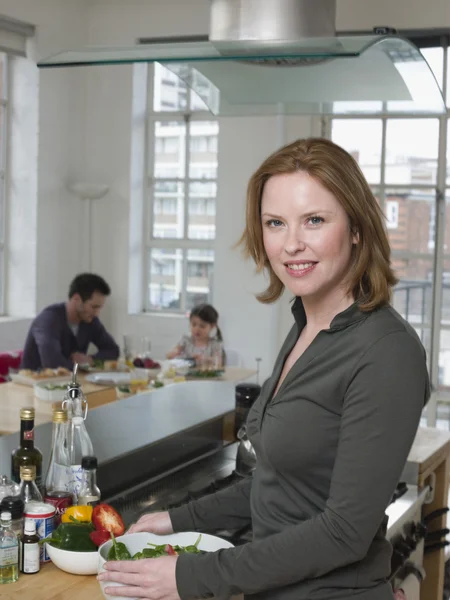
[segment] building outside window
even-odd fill
[[[394,290],[393,305],[415,328],[426,349],[434,386],[450,393],[450,280],[445,276],[450,270],[450,219],[445,219],[445,207],[450,199],[450,177],[447,166],[450,149],[448,130],[450,112],[443,116],[424,112],[413,117],[400,111],[372,116],[356,114],[329,118],[328,123],[331,139],[349,151],[358,162],[374,193],[386,218],[386,225],[392,251],[392,264],[399,281]],[[447,107],[450,106],[449,86],[442,83],[450,81],[448,62],[450,56],[446,39],[427,43],[422,51],[444,92]],[[429,422],[433,424],[434,415]],[[414,40],[420,46],[420,40]]]
[[[206,106],[183,82],[168,69],[157,64],[151,67],[149,94],[148,163],[148,210],[146,242],[147,264],[147,283],[145,290],[144,306],[147,311],[184,312],[201,302],[211,302],[212,286],[214,267],[214,250],[217,183],[218,122],[212,118]]]

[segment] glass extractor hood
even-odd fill
[[[142,62],[162,64],[173,72],[198,94],[214,115],[227,116],[283,114],[334,114],[357,113],[368,114],[406,112],[413,114],[429,113],[442,114],[446,110],[441,91],[430,68],[417,47],[407,40],[393,35],[361,35],[357,36],[315,37],[292,41],[214,41],[143,44],[126,47],[89,47],[82,50],[65,51],[41,60],[37,67],[44,68],[82,67],[97,65],[118,65]]]

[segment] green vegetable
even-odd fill
[[[121,542],[117,542],[113,533],[111,531],[111,537],[113,543],[108,553],[107,560],[130,560],[132,557],[125,544]]]
[[[92,366],[93,368],[102,369],[104,368],[104,361],[100,359],[93,359]]]
[[[155,388],[159,388],[164,386],[164,383],[162,382],[163,381],[155,380],[153,384],[154,389]]]
[[[97,548],[88,535],[94,530],[94,526],[90,523],[77,523],[61,523],[55,531],[53,531],[51,536],[40,540],[41,544],[45,542],[60,549],[81,552],[97,551]]]
[[[178,545],[172,546],[165,544],[159,545],[148,543],[151,548],[145,548],[141,551],[136,553],[132,558],[133,560],[137,560],[145,558],[156,558],[175,554],[177,555],[185,553],[200,553],[198,546],[202,536],[200,534],[195,543],[195,544],[184,547]],[[171,551],[168,551],[170,547]]]
[[[187,375],[190,377],[203,378],[214,378],[219,377],[224,374],[224,370],[190,370]]]
[[[47,384],[43,386],[44,388],[45,389],[49,391],[61,390],[65,390],[67,389],[67,385]]]

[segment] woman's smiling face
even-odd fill
[[[261,205],[261,219],[263,234],[264,248],[273,270],[284,285],[294,294],[303,298],[323,300],[330,294],[342,291],[347,293],[348,275],[351,263],[352,245],[358,242],[357,234],[352,234],[348,217],[344,209],[334,195],[307,173],[302,170],[294,173],[274,175],[265,183]]]

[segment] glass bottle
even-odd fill
[[[26,574],[34,574],[40,571],[40,556],[39,537],[36,533],[36,522],[32,519],[25,519],[24,533],[23,534],[20,541],[20,571]]]
[[[0,503],[4,497],[13,496],[17,495],[19,491],[19,484],[12,481],[5,475],[0,476]]]
[[[21,426],[20,431],[20,446],[12,452],[11,459],[11,474],[13,482],[20,483],[20,466],[35,466],[36,470],[36,484],[41,491],[42,487],[42,453],[34,445],[34,430],[35,408],[22,408],[20,411]]]
[[[21,481],[20,486],[20,496],[24,502],[26,506],[30,502],[42,502],[42,496],[36,485],[35,480],[36,469],[35,466],[29,466],[25,467],[23,465],[20,469],[20,477]]]
[[[0,512],[10,512],[12,519],[11,525],[12,529],[16,534],[19,541],[21,537],[23,532],[24,516],[24,502],[20,496],[5,496],[0,503]]]
[[[58,409],[54,409],[52,418],[53,424],[52,446],[48,470],[46,475],[45,484],[44,502],[51,504],[56,508],[54,523],[56,528],[60,524],[61,515],[65,512],[66,508],[72,505],[73,501],[70,485],[70,464],[68,434],[68,415],[66,410]]]
[[[87,505],[94,506],[100,502],[101,494],[96,482],[97,457],[93,456],[83,456],[81,465],[83,470],[82,484],[79,492],[78,503],[80,505]]]
[[[19,572],[19,547],[17,535],[12,531],[11,524],[11,512],[5,511],[0,514],[0,584],[12,583],[18,580]]]
[[[83,456],[93,456],[93,447],[84,422],[87,414],[88,404],[76,379],[78,364],[75,364],[74,368],[72,381],[69,383],[67,392],[63,402],[63,407],[67,407],[68,414],[70,419],[69,440],[69,450],[70,468],[69,487],[72,494],[74,503],[78,503],[78,496],[82,481],[82,471],[81,462]]]

